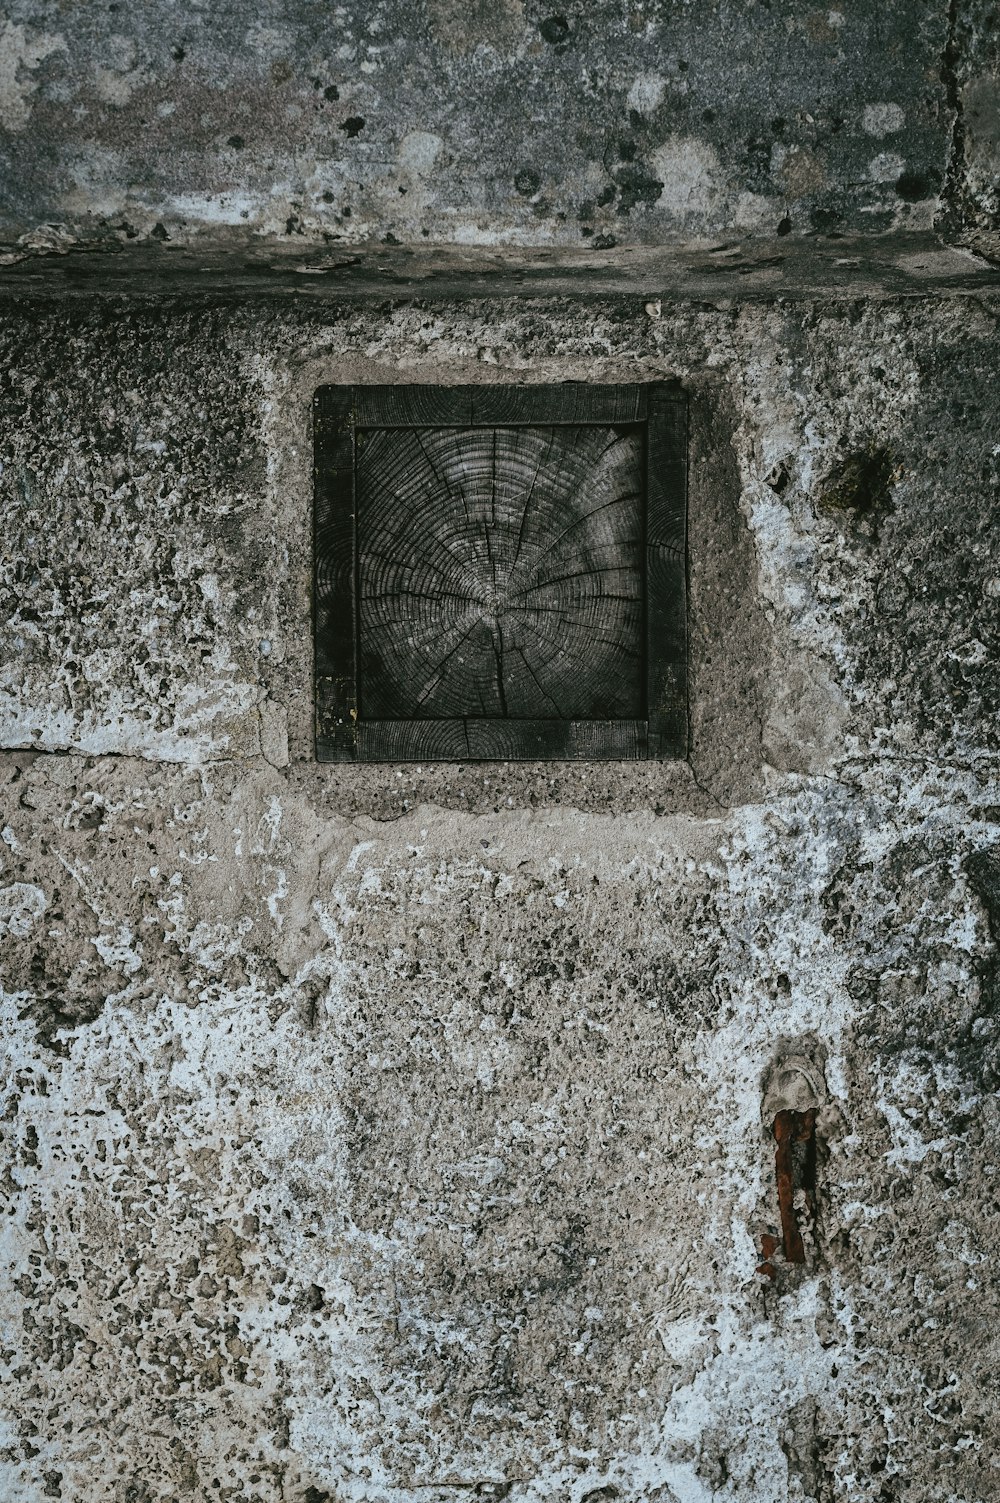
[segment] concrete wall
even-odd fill
[[[188,240],[225,228],[305,243],[439,240],[470,244],[618,245],[673,237],[865,231],[928,225],[950,169],[958,104],[955,69],[986,53],[975,37],[959,36],[945,0],[843,0],[814,7],[796,0],[713,4],[668,0],[389,0],[339,5],[314,3],[106,5],[9,0],[0,35],[0,166],[4,179],[0,235],[58,247],[95,238]],[[968,156],[976,184],[989,151],[975,126]],[[976,81],[976,100],[992,99],[992,75]]]
[[[31,1500],[445,1498],[510,1486],[510,1497],[712,1499],[986,1500],[994,1496],[995,1108],[997,651],[995,301],[927,297],[902,306],[877,301],[648,312],[638,300],[385,306],[37,303],[4,312],[5,743],[2,890],[8,1067],[5,1371],[11,1409],[0,1496]],[[692,397],[692,764],[336,768],[311,762],[307,619],[310,391],[323,380],[391,377],[409,380],[685,377]],[[775,1058],[804,1054],[822,1081],[820,1214],[808,1268],[756,1273],[777,1216],[765,1081]],[[883,448],[891,477],[865,490],[857,462]]]
[[[426,7],[11,7],[0,57],[0,144],[8,242],[0,283],[0,974],[5,1052],[0,1240],[0,1499],[5,1503],[451,1503],[469,1497],[527,1503],[994,1503],[996,1464],[1000,866],[997,278],[989,271],[992,44],[986,7],[568,5],[560,10],[428,0]],[[312,391],[324,381],[643,381],[679,376],[690,398],[691,756],[672,763],[344,767],[314,763],[309,625]],[[818,1109],[817,1203],[802,1266],[781,1259],[772,1122],[805,1092]],[[588,260],[483,261],[413,249],[422,240],[596,247]],[[979,260],[901,232],[931,219],[979,247]],[[663,257],[655,243],[696,233],[730,245]],[[352,268],[325,236],[374,240]]]

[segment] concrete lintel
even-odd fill
[[[373,299],[450,299],[641,296],[655,307],[656,301],[718,304],[811,299],[975,294],[1000,287],[1000,269],[982,253],[946,243],[929,232],[870,237],[781,238],[765,242],[734,237],[712,242],[590,251],[547,249],[488,251],[457,246],[412,247],[385,245],[302,250],[290,245],[221,238],[193,248],[164,245],[76,248],[64,254],[9,247],[0,251],[0,298],[112,295],[167,296],[175,292],[243,300],[250,296],[300,296],[367,301]]]

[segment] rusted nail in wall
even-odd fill
[[[762,1251],[763,1261],[756,1267],[758,1273],[772,1279],[776,1278],[777,1270],[771,1259],[779,1247],[779,1239],[768,1232],[762,1235]]]
[[[816,1108],[802,1112],[786,1109],[778,1112],[774,1120],[773,1129],[776,1142],[775,1167],[784,1259],[789,1263],[805,1263],[805,1249],[795,1201],[797,1192],[803,1192],[811,1220],[814,1213],[816,1178],[816,1147],[815,1136]]]
[[[775,1280],[782,1266],[811,1262],[811,1248],[817,1208],[817,1121],[827,1099],[824,1071],[825,1051],[817,1039],[810,1037],[780,1040],[776,1058],[765,1076],[762,1103],[762,1127],[775,1144],[774,1158],[779,1228],[770,1227],[761,1239],[762,1260],[756,1272]]]

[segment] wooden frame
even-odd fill
[[[687,404],[677,384],[615,386],[568,383],[557,386],[322,386],[315,394],[314,610],[316,753],[319,761],[604,760],[683,757],[687,755],[686,516]],[[645,473],[642,552],[644,582],[643,635],[644,715],[627,719],[512,718],[466,714],[444,718],[365,718],[360,643],[357,485],[359,440],[372,430],[509,429],[557,426],[609,428],[642,435]]]

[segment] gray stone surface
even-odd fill
[[[987,1503],[996,1496],[995,1321],[998,850],[997,293],[927,288],[911,295],[688,303],[632,292],[498,299],[229,295],[197,284],[165,296],[7,294],[2,310],[3,664],[2,946],[6,1061],[2,1496],[31,1503],[232,1498],[263,1503],[478,1497],[833,1503]],[[680,375],[691,396],[692,759],[678,764],[335,768],[311,761],[308,618],[311,392],[323,381],[641,380]],[[756,1272],[778,1217],[764,1092],[773,1061],[804,1053],[821,1080],[819,1211],[806,1268]]]
[[[54,0],[9,0],[0,27],[0,170],[5,184],[0,235],[46,248],[94,238],[191,240],[224,226],[296,242],[433,241],[480,245],[613,245],[726,234],[872,232],[929,224],[950,166],[953,122],[959,113],[957,31],[945,0],[845,0],[811,7],[794,0],[689,5],[681,0],[386,0],[321,7],[312,0],[251,5],[67,5]],[[979,186],[992,149],[978,126],[970,136],[969,168]],[[976,75],[974,108],[990,115],[990,81]]]
[[[993,8],[979,0],[965,0],[952,6],[944,73],[954,120],[951,157],[944,195],[942,226],[962,238],[983,238],[995,259],[998,252],[997,233],[1000,229],[1000,198],[996,189],[1000,172],[1000,37]]]
[[[0,24],[0,969],[3,1166],[0,1229],[0,1500],[4,1503],[452,1503],[468,1497],[530,1503],[993,1503],[998,1495],[996,1402],[1000,1024],[1000,604],[997,25],[985,0],[690,5],[646,0],[107,6],[10,0]],[[318,766],[312,757],[310,620],[311,396],[321,382],[644,381],[680,377],[690,399],[691,756],[665,764]],[[794,1061],[818,1102],[817,1203],[802,1267],[782,1261],[771,1120]]]

